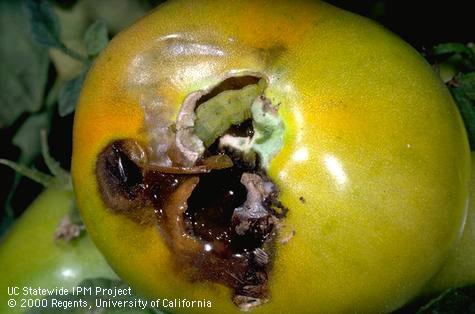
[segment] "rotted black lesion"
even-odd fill
[[[192,164],[181,164],[178,159],[170,166],[160,166],[150,161],[143,144],[131,139],[123,139],[110,142],[99,155],[96,164],[96,176],[100,194],[107,208],[117,214],[124,215],[138,223],[156,225],[174,254],[177,270],[185,274],[192,281],[207,281],[223,284],[232,289],[232,301],[241,309],[246,310],[266,302],[270,297],[268,283],[274,257],[277,234],[288,210],[279,200],[279,190],[254,158],[246,158],[240,153],[219,146],[219,138]],[[250,84],[255,84],[262,78],[257,76],[241,76],[227,79],[198,100],[198,105],[225,90],[242,88]],[[252,120],[248,120],[232,127],[225,133],[237,136],[253,136]],[[170,202],[183,204],[179,206],[170,206]],[[185,196],[178,193],[190,193]]]
[[[203,175],[187,202],[188,206],[185,213],[189,221],[189,234],[210,245],[211,250],[191,263],[196,267],[201,270],[200,279],[224,284],[232,288],[233,292],[232,300],[239,308],[246,310],[266,302],[270,297],[268,281],[274,255],[276,236],[282,220],[287,212],[287,208],[278,201],[279,192],[277,186],[261,171],[246,163],[240,164],[236,162],[232,168],[213,172]]]
[[[204,244],[208,244],[211,249],[192,252],[179,253],[187,256],[175,256],[182,268],[190,268],[190,279],[215,282],[226,285],[233,290],[232,301],[243,310],[266,302],[269,298],[268,275],[272,265],[276,236],[281,220],[285,217],[287,210],[278,200],[279,194],[277,186],[254,164],[239,161],[238,155],[232,162],[226,161],[227,167],[203,170],[200,163],[192,168],[175,167],[163,168],[149,164],[145,152],[137,142],[132,140],[119,140],[111,143],[100,153],[96,166],[96,172],[100,193],[105,204],[112,212],[124,215],[139,223],[156,224],[163,230],[170,230],[166,223],[180,218],[185,221],[183,233]],[[163,217],[171,214],[166,211],[168,200],[184,181],[192,176],[200,179],[191,194],[186,200],[186,206],[182,217]],[[213,151],[214,156],[224,156],[223,152]]]
[[[163,220],[163,216],[166,215],[164,209],[169,196],[174,192],[183,181],[186,177],[186,175],[173,174],[156,171],[150,171],[146,173],[145,179],[147,190],[146,188],[146,193],[148,198],[151,202],[154,209],[155,216],[159,224],[161,224]]]
[[[148,202],[145,193],[146,188],[143,171],[137,159],[141,156],[133,153],[133,141],[125,140],[119,140],[113,142],[105,147],[98,157],[96,164],[96,177],[100,194],[107,208],[115,212],[122,213],[126,215],[136,222],[145,223],[149,223],[153,215],[148,214],[144,209]]]

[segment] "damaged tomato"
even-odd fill
[[[283,123],[278,116],[277,110],[263,94],[265,83],[264,78],[250,77],[228,78],[210,91],[193,93],[187,97],[177,116],[177,120],[169,137],[157,138],[168,149],[158,152],[154,150],[154,146],[131,139],[115,140],[98,155],[95,169],[99,192],[104,203],[111,211],[125,216],[138,224],[157,226],[165,243],[172,254],[175,271],[184,275],[188,280],[219,283],[232,289],[234,303],[244,309],[258,305],[268,300],[268,272],[275,245],[276,235],[287,210],[278,200],[279,190],[266,173],[266,164],[279,150],[283,142]],[[265,145],[274,145],[272,149],[261,149]]]
[[[90,235],[117,273],[138,291],[151,297],[211,300],[212,308],[192,310],[220,313],[247,310],[258,312],[381,312],[393,310],[417,294],[438,269],[459,234],[465,214],[469,174],[469,150],[462,122],[448,91],[420,56],[395,36],[367,20],[320,2],[256,1],[224,2],[204,1],[170,1],[116,37],[97,60],[85,82],[74,122],[73,177],[78,203]]]

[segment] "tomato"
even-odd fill
[[[428,64],[407,44],[375,23],[322,2],[298,1],[203,1],[169,1],[115,37],[95,63],[85,82],[75,116],[72,169],[74,186],[80,210],[91,237],[117,273],[136,290],[150,297],[210,300],[213,308],[193,308],[195,312],[231,313],[250,308],[257,313],[390,312],[416,296],[440,267],[460,234],[466,212],[470,165],[468,142],[460,116],[448,91]],[[269,112],[252,113],[254,132],[259,126],[259,117],[275,117],[263,124],[270,134],[263,144],[268,152],[257,151],[264,176],[279,189],[278,199],[289,211],[273,225],[272,242],[271,265],[262,276],[252,273],[257,282],[264,277],[266,285],[251,285],[253,289],[266,289],[256,297],[249,291],[244,294],[226,281],[228,277],[245,276],[246,272],[236,272],[233,265],[206,258],[218,255],[215,242],[182,226],[200,222],[222,226],[216,217],[186,218],[195,199],[212,202],[226,181],[212,175],[195,174],[203,169],[203,143],[212,142],[216,137],[207,138],[197,131],[200,107],[209,112],[200,126],[211,133],[235,123],[249,109],[226,105],[226,99],[234,105],[265,85],[264,92],[251,103],[268,102]],[[227,141],[229,147],[239,142],[240,148],[257,143],[240,138]],[[192,140],[184,145],[179,132],[186,133]],[[176,154],[187,155],[184,162],[174,158]],[[195,172],[173,177],[170,172]],[[203,253],[195,253],[199,244],[204,246]],[[177,190],[166,195],[167,185]],[[236,180],[232,188],[244,189]],[[187,312],[191,309],[177,308],[176,312]]]
[[[425,291],[426,293],[439,292],[450,288],[462,286],[475,283],[475,189],[475,155],[472,151],[472,164],[471,189],[468,212],[463,233],[459,242],[450,254],[443,267],[429,283]]]
[[[21,299],[42,299],[42,296],[10,296],[7,292],[8,287],[31,288],[36,289],[40,287],[49,289],[60,288],[71,289],[85,279],[99,277],[116,278],[116,276],[92,242],[89,236],[85,235],[68,243],[53,239],[59,223],[72,207],[73,193],[52,188],[45,191],[37,198],[17,221],[0,242],[0,267],[1,271],[0,282],[0,313],[22,313],[29,308],[21,308]],[[9,299],[16,299],[16,306],[11,308],[6,304]]]

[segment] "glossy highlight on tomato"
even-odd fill
[[[212,300],[213,308],[194,308],[193,312],[232,313],[246,308],[258,313],[390,312],[413,298],[440,268],[460,234],[466,212],[470,168],[469,149],[463,125],[450,94],[428,64],[406,43],[373,22],[322,2],[300,1],[178,1],[167,2],[114,38],[97,60],[87,77],[75,116],[72,172],[77,200],[88,231],[115,271],[136,290],[150,297]],[[208,248],[196,231],[184,228],[190,223],[180,210],[190,205],[195,187],[204,181],[204,172],[216,173],[218,166],[229,167],[229,161],[214,162],[213,170],[205,165],[215,146],[204,146],[194,137],[199,107],[212,98],[218,109],[229,99],[246,99],[244,89],[253,84],[264,87],[250,108],[243,105],[243,116],[251,117],[254,134],[259,132],[259,117],[270,117],[263,125],[272,126],[264,142],[266,150],[258,151],[252,138],[248,142],[221,134],[220,143],[256,152],[259,166],[251,171],[261,177],[264,186],[274,185],[278,190],[277,202],[287,209],[283,219],[271,215],[271,250],[265,252],[271,259],[265,273],[265,292],[254,299],[236,300],[239,295],[234,286],[203,275],[208,266],[176,263],[202,243],[204,255]],[[220,109],[215,119],[229,119]],[[175,225],[168,221],[167,215],[178,219]],[[233,96],[232,90],[241,90],[241,96]]]

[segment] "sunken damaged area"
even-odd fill
[[[140,143],[131,139],[120,139],[109,144],[99,156],[96,165],[96,174],[100,193],[106,206],[115,213],[124,215],[140,224],[155,224],[173,254],[175,271],[191,281],[207,281],[224,285],[232,289],[232,301],[243,310],[248,310],[269,300],[268,282],[276,247],[276,236],[288,210],[279,202],[279,189],[265,173],[269,163],[282,147],[284,125],[278,115],[278,109],[264,95],[266,81],[258,76],[239,76],[226,79],[213,88],[192,93],[185,99],[175,122],[170,122],[164,132],[168,135],[160,141],[160,137],[152,136],[149,143]]]

